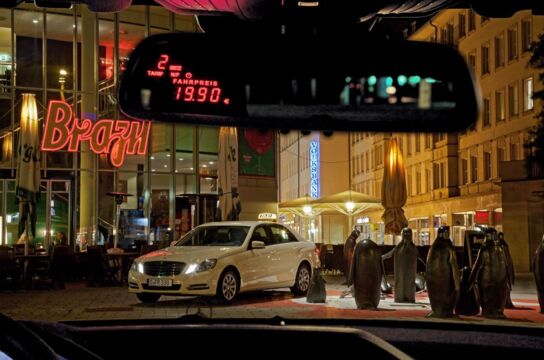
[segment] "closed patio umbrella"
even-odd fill
[[[382,216],[385,228],[385,233],[396,235],[400,234],[401,230],[408,225],[408,223],[402,208],[406,203],[407,197],[407,193],[405,175],[405,168],[401,151],[395,138],[390,140],[385,160],[384,172],[382,186],[382,204],[385,210]]]
[[[241,210],[241,205],[239,200],[238,187],[238,140],[237,129],[232,127],[221,127],[219,133],[218,158],[217,166],[218,168],[218,187],[219,199],[220,221],[239,220],[239,214]]]
[[[40,168],[40,160],[37,107],[34,94],[24,93],[22,103],[19,139],[17,153],[16,192],[16,200],[19,204],[19,241],[25,240],[25,253],[27,253],[28,247],[28,239],[32,240],[36,235],[36,204],[40,198],[40,183],[41,179]],[[26,238],[22,238],[24,233],[26,233]]]

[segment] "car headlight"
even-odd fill
[[[135,260],[132,264],[131,269],[132,271],[136,271],[141,274],[145,273],[144,272],[144,264],[136,261]]]
[[[217,263],[217,259],[206,259],[206,260],[198,264],[197,263],[193,263],[188,265],[185,271],[185,274],[197,273],[209,270],[213,268],[216,264]]]

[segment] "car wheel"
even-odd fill
[[[233,302],[240,288],[238,275],[232,270],[226,270],[221,276],[218,283],[216,295],[220,302],[228,304]]]
[[[154,303],[158,301],[160,299],[161,295],[162,294],[146,293],[139,293],[137,294],[136,294],[138,299],[142,302],[145,303]]]
[[[295,284],[291,289],[292,293],[297,296],[305,296],[307,293],[310,285],[311,277],[311,271],[310,267],[306,264],[300,265],[296,275]]]

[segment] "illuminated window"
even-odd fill
[[[496,114],[495,115],[496,121],[497,123],[505,120],[506,116],[505,115],[505,106],[504,91],[503,90],[495,92],[495,110]]]
[[[523,80],[523,109],[524,111],[528,111],[533,110],[534,106],[533,97],[533,78],[531,77]]]

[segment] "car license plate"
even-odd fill
[[[172,285],[172,280],[170,279],[149,279],[147,280],[148,286],[159,287],[171,287]]]

